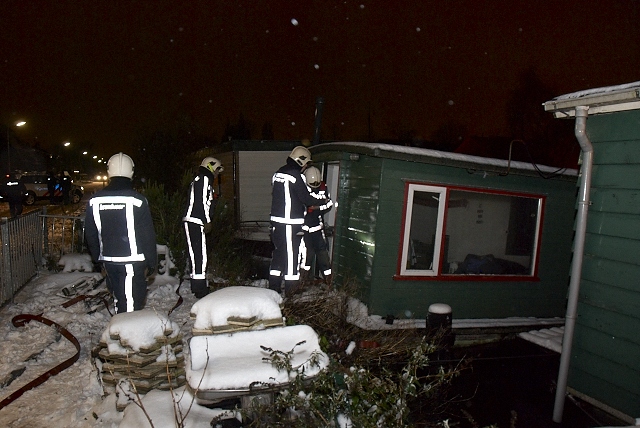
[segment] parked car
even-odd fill
[[[33,205],[37,200],[48,199],[49,195],[47,183],[48,173],[27,172],[22,174],[22,179],[27,189],[27,195],[24,201],[25,205]],[[69,192],[69,200],[73,203],[79,203],[84,194],[84,188],[75,184],[72,182]],[[59,184],[58,184],[55,191],[55,198],[59,200],[63,200],[62,190]]]

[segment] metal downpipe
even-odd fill
[[[553,417],[553,421],[558,423],[562,421],[573,340],[581,278],[587,219],[593,160],[593,147],[586,134],[586,124],[589,107],[585,106],[576,106],[575,135],[583,153],[576,224],[576,228],[567,306],[561,356],[557,384]]]

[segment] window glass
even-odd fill
[[[535,270],[536,250],[543,199],[537,196],[519,195],[502,192],[449,188],[408,183],[400,275],[413,276],[501,275],[510,276],[532,276]]]

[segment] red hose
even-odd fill
[[[27,391],[36,387],[43,383],[51,377],[59,373],[74,364],[79,358],[81,346],[78,340],[70,332],[60,325],[39,315],[23,314],[13,317],[12,322],[15,327],[20,327],[33,320],[37,321],[55,328],[76,347],[77,353],[70,358],[41,375],[7,397],[0,402],[0,410],[21,396]]]

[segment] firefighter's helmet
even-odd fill
[[[204,167],[213,173],[221,173],[224,169],[221,163],[218,159],[211,157],[205,157],[201,163],[201,166]]]
[[[301,167],[303,167],[311,161],[311,153],[306,147],[302,146],[296,146],[292,151],[289,156],[292,159]]]
[[[319,187],[321,183],[321,175],[319,169],[313,166],[309,166],[304,172],[305,177],[307,183],[310,187],[315,188]]]
[[[109,159],[108,164],[107,173],[110,178],[113,177],[120,176],[125,177],[131,179],[133,175],[134,171],[134,163],[132,159],[127,155],[121,152],[114,155]]]

